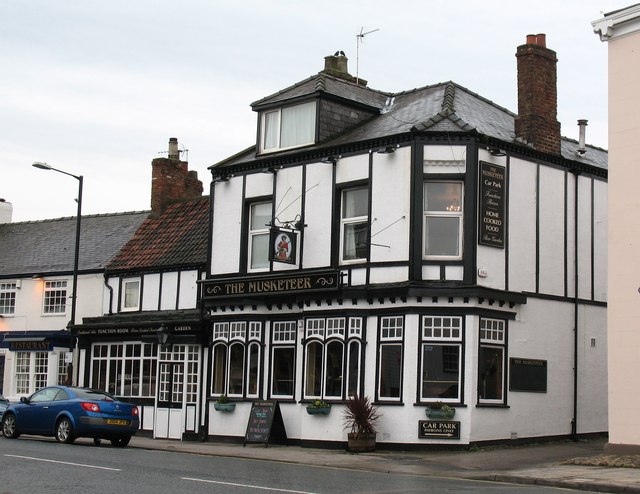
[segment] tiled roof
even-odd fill
[[[445,82],[397,93],[387,93],[375,90],[321,73],[252,104],[254,109],[285,102],[291,99],[323,93],[341,97],[377,109],[380,113],[364,123],[331,139],[313,146],[256,157],[254,148],[229,158],[211,167],[225,167],[265,159],[281,157],[318,149],[340,147],[348,144],[379,139],[414,131],[425,132],[474,132],[521,146],[528,146],[515,137],[515,120],[516,114],[454,82]],[[608,160],[606,150],[587,145],[587,152],[582,156],[576,153],[577,141],[563,137],[561,143],[562,157],[606,169]]]
[[[61,272],[69,272],[73,270],[76,230],[76,216],[56,219],[0,224],[0,276],[6,278],[37,274],[53,274]],[[113,256],[132,236],[149,214],[149,211],[81,216],[81,228],[79,266],[80,271],[102,270]]]
[[[151,216],[145,220],[130,240],[111,261],[107,267],[107,271],[136,270],[140,269],[170,267],[205,265],[207,260],[209,204],[209,197],[203,197],[197,199],[173,203],[158,217]]]

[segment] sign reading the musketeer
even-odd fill
[[[284,275],[272,277],[246,278],[219,280],[208,280],[203,282],[203,298],[208,299],[220,297],[267,295],[299,292],[322,291],[333,290],[339,288],[339,274],[336,270],[328,272]]]
[[[479,213],[478,240],[479,244],[500,248],[504,248],[505,232],[505,200],[507,192],[506,190],[505,167],[496,165],[486,162],[480,161],[479,208]]]

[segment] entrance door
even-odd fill
[[[196,345],[174,345],[169,349],[161,349],[158,370],[158,381],[154,427],[154,438],[182,439],[184,433],[195,433],[197,421],[197,398],[199,390],[198,381],[198,374],[200,347]]]

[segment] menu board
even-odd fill
[[[266,446],[270,442],[282,444],[286,444],[287,439],[286,432],[278,402],[270,401],[258,401],[253,402],[245,435],[244,443],[264,443]]]
[[[506,181],[506,171],[505,167],[492,164],[486,162],[480,161],[479,190],[479,210],[478,243],[484,245],[501,248],[505,248],[505,228],[506,224],[505,217]]]

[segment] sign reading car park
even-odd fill
[[[439,421],[419,420],[419,432],[418,437],[421,438],[455,439],[460,439],[460,422],[456,421]]]

